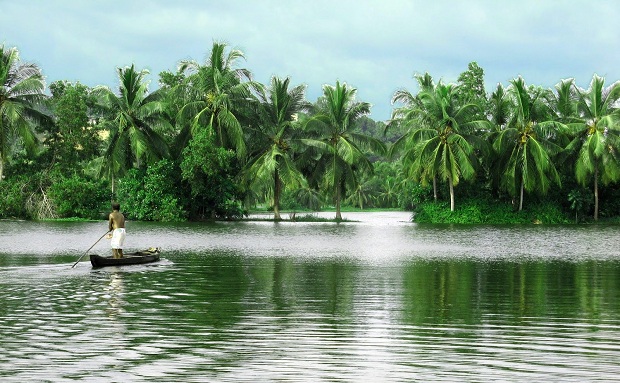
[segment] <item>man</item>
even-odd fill
[[[125,219],[124,215],[120,211],[120,204],[113,202],[112,205],[112,211],[109,215],[109,231],[113,232],[107,236],[111,240],[112,254],[114,259],[123,257],[123,250],[122,250],[126,234],[125,229]]]

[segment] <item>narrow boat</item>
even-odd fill
[[[154,262],[160,259],[160,248],[150,248],[145,250],[124,254],[123,258],[112,258],[112,256],[108,256],[106,257],[95,254],[90,254],[90,260],[93,268],[97,268],[109,266],[119,266],[141,264]]]

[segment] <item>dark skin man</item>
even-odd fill
[[[113,232],[107,236],[111,240],[112,252],[113,258],[123,258],[123,249],[122,249],[125,238],[125,219],[124,215],[120,211],[120,205],[117,203],[113,203],[112,206],[113,211],[109,215],[109,231]]]

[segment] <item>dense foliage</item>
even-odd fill
[[[127,219],[155,221],[181,221],[186,219],[187,215],[183,202],[183,193],[181,186],[179,171],[170,160],[163,159],[144,169],[131,169],[119,182],[117,199],[123,201],[123,208],[127,213]]]
[[[160,72],[158,90],[149,90],[148,71],[129,66],[117,68],[119,90],[60,81],[52,83],[46,95],[42,72],[36,65],[21,62],[16,48],[0,48],[0,218],[72,218],[96,219],[105,217],[111,200],[119,201],[129,219],[161,221],[241,218],[251,209],[266,208],[272,210],[277,221],[282,210],[298,211],[334,208],[338,220],[342,208],[395,208],[411,210],[416,222],[479,223],[562,223],[620,218],[620,135],[619,82],[606,87],[604,78],[594,76],[588,90],[577,87],[572,79],[562,80],[553,90],[527,84],[521,76],[487,94],[484,85],[484,71],[473,61],[454,83],[435,82],[429,73],[414,76],[417,92],[401,89],[393,95],[394,110],[391,120],[379,123],[369,118],[370,104],[356,99],[356,89],[345,83],[323,86],[323,95],[313,104],[305,99],[305,85],[293,85],[290,79],[274,76],[267,86],[253,81],[251,71],[238,66],[245,54],[216,41],[203,64],[192,60],[180,61],[177,72]]]

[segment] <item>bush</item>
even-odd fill
[[[17,178],[11,178],[0,182],[0,194],[3,198],[0,198],[0,218],[26,218],[26,213],[25,206],[27,197],[23,190],[23,182]]]
[[[234,177],[240,170],[233,151],[218,147],[214,143],[212,128],[202,128],[197,132],[183,151],[183,160],[180,166],[183,180],[188,184],[191,191],[192,203],[191,211],[192,216],[200,219],[207,218],[241,218],[245,213],[242,207],[244,196]]]
[[[178,173],[171,161],[167,160],[162,160],[142,170],[134,169],[129,171],[127,175],[120,180],[117,195],[123,211],[129,219],[151,221],[161,221],[165,222],[186,220],[186,213],[182,206],[182,195]]]
[[[508,202],[483,199],[467,199],[458,204],[454,212],[450,211],[449,202],[425,202],[419,205],[415,212],[414,221],[420,223],[442,223],[465,224],[501,224],[534,223],[552,224],[569,223],[570,220],[560,207],[554,204],[546,203],[533,204],[522,211],[515,211]]]
[[[88,179],[75,175],[68,178],[60,177],[53,182],[48,189],[49,196],[53,203],[57,215],[61,218],[77,217],[81,218],[94,219],[100,218],[102,213],[108,210],[108,199],[107,184],[102,181],[97,181]]]

